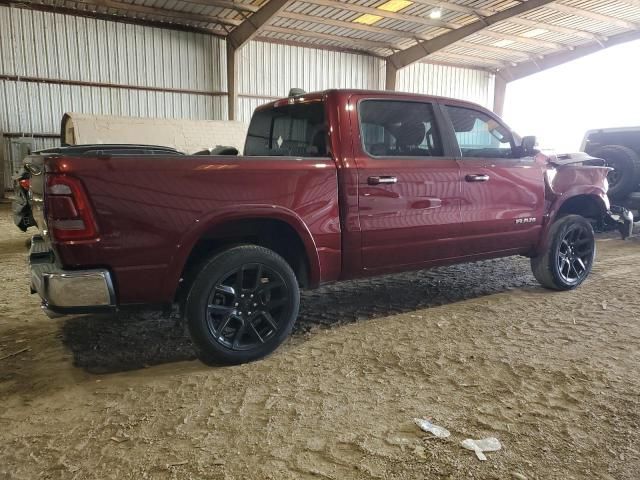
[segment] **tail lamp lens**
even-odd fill
[[[27,178],[23,179],[20,179],[19,182],[20,185],[23,189],[28,190],[29,190],[30,186],[30,180]]]
[[[92,209],[82,183],[76,178],[64,175],[50,175],[47,179],[46,197],[47,223],[50,234],[53,240],[59,242],[89,240],[95,239],[98,233]]]

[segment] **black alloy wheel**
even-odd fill
[[[594,251],[593,236],[585,226],[581,224],[577,224],[570,227],[559,244],[557,256],[557,266],[559,274],[566,283],[571,284],[581,282],[588,275]]]
[[[236,364],[248,362],[264,357],[276,349],[289,335],[298,314],[300,297],[297,279],[289,264],[278,254],[264,247],[253,245],[242,245],[229,248],[214,255],[203,264],[192,283],[186,300],[185,311],[191,336],[202,360],[210,364]]]
[[[285,281],[277,271],[261,263],[250,263],[242,265],[223,275],[211,291],[206,305],[207,325],[213,338],[224,347],[233,350],[250,350],[270,340],[278,330],[278,325],[285,321],[287,303],[289,294]]]
[[[579,215],[570,214],[557,218],[550,227],[546,238],[537,255],[531,258],[532,272],[541,285],[546,288],[556,290],[570,290],[579,286],[589,276],[595,260],[596,252],[596,244],[593,228],[589,220]]]

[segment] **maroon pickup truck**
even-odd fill
[[[617,222],[628,230],[630,221],[611,214],[607,194],[607,170],[600,161],[585,154],[548,157],[535,150],[533,137],[519,138],[489,110],[458,100],[399,93],[349,90],[334,90],[285,98],[257,108],[251,121],[243,156],[202,156],[95,153],[81,154],[63,149],[25,159],[31,176],[34,216],[40,229],[31,248],[32,291],[40,293],[45,311],[66,314],[119,310],[132,306],[177,306],[187,319],[191,335],[205,361],[240,364],[271,353],[289,335],[299,310],[299,288],[314,288],[324,283],[489,258],[519,255],[530,257],[533,273],[544,287],[559,290],[574,289],[588,277],[595,259],[594,224]]]

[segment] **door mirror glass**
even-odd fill
[[[534,156],[537,152],[536,148],[537,140],[535,136],[526,136],[522,138],[521,146],[521,150],[522,156]]]

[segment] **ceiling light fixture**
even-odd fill
[[[429,17],[432,19],[440,19],[442,15],[442,10],[439,8],[435,8],[437,9],[434,9],[430,12]]]
[[[377,22],[382,19],[382,17],[377,15],[367,14],[363,14],[355,19],[353,22],[367,25],[371,25]]]
[[[378,9],[391,12],[397,12],[405,8],[413,3],[413,1],[405,0],[390,0],[385,3],[377,7]]]
[[[413,3],[413,1],[405,0],[390,0],[377,7],[378,10],[386,11],[395,13],[405,8]],[[366,25],[372,25],[381,20],[383,17],[379,15],[371,14],[363,14],[358,17],[351,22],[358,23]]]

